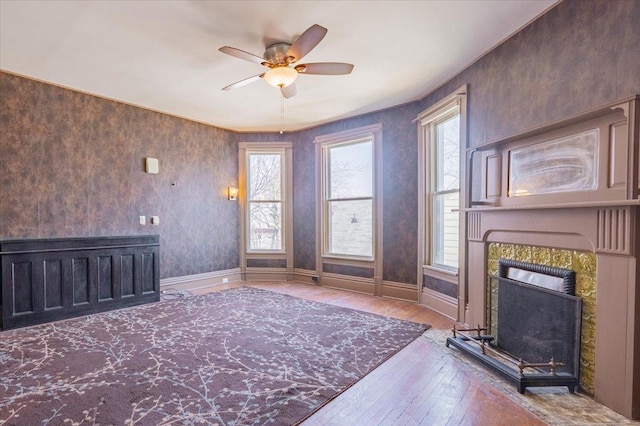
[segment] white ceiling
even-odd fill
[[[93,94],[224,128],[242,131],[280,131],[280,93],[262,80],[228,92],[220,89],[226,85],[264,71],[264,67],[220,53],[217,48],[227,45],[262,56],[266,44],[275,41],[291,42],[311,25],[317,23],[329,29],[326,38],[300,62],[348,62],[356,65],[352,74],[344,76],[301,75],[297,81],[298,95],[285,101],[285,129],[295,130],[420,99],[554,4],[557,0],[380,1],[80,1],[32,1],[0,0],[0,69]]]

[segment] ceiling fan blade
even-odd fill
[[[294,67],[298,72],[304,74],[327,75],[339,75],[350,74],[354,67],[353,64],[334,62],[323,62],[319,63],[315,63],[301,64]]]
[[[218,50],[221,52],[244,60],[262,65],[266,62],[264,58],[258,56],[242,50],[227,46],[223,46]]]
[[[328,30],[320,25],[314,24],[298,37],[294,43],[290,47],[287,52],[287,56],[293,57],[292,63],[300,60],[316,46],[325,36]]]
[[[297,93],[297,88],[294,82],[287,86],[281,88],[281,93],[284,98],[290,98],[296,95]]]
[[[223,91],[226,91],[241,87],[248,84],[258,80],[264,76],[264,73],[257,75],[244,79],[222,88]]]

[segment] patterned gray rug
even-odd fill
[[[260,289],[242,287],[215,293],[168,301],[0,333],[0,425],[60,424],[145,425],[193,424],[223,425],[297,424],[423,333],[429,326],[305,300]]]

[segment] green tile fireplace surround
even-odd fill
[[[585,393],[593,394],[595,386],[595,339],[596,317],[596,256],[592,253],[587,252],[517,244],[488,243],[487,268],[489,276],[498,274],[498,259],[506,259],[568,269],[576,271],[576,295],[583,300],[581,338],[580,373],[580,386]],[[488,297],[492,301],[496,296],[495,289],[490,284]],[[497,303],[489,303],[493,309],[497,308]]]

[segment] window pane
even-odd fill
[[[459,205],[459,192],[446,194],[435,195],[433,199],[433,207],[432,246],[432,264],[454,268],[458,268],[459,224],[459,213],[451,210],[458,209]]]
[[[250,154],[248,167],[249,191],[249,200],[281,200],[281,154]]]
[[[248,204],[250,209],[249,216],[250,228],[249,230],[250,250],[282,250],[282,207],[281,203],[268,203],[252,202]]]
[[[438,160],[436,180],[436,192],[444,191],[459,188],[460,156],[459,158],[460,146],[460,115],[459,114],[447,120],[436,125],[436,151]]]
[[[330,148],[328,152],[329,168],[329,199],[367,197],[372,197],[373,191],[373,144],[370,140],[346,145],[338,146]]]
[[[329,231],[329,250],[330,254],[361,256],[365,256],[369,257],[373,256],[373,212],[372,208],[373,204],[372,200],[357,200],[355,201],[333,201],[328,203],[329,208],[328,217],[330,226]]]

